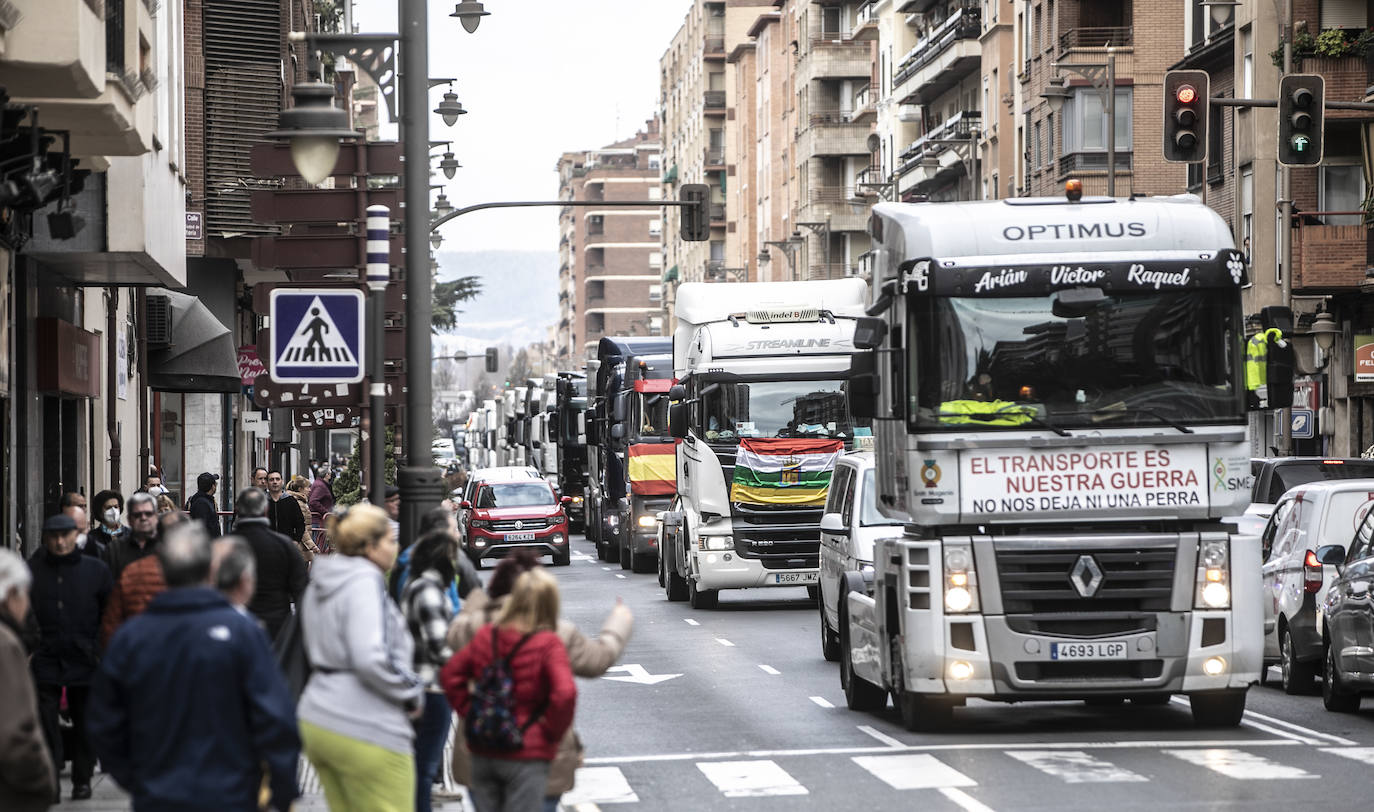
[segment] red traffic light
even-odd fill
[[[1178,87],[1176,91],[1176,98],[1180,103],[1187,104],[1193,103],[1197,98],[1197,91],[1192,85],[1184,84]]]

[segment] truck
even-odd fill
[[[565,508],[569,516],[571,532],[584,532],[588,453],[585,422],[587,382],[586,374],[574,371],[564,371],[557,374],[555,411],[552,419],[557,435],[557,472],[559,493],[572,499]]]
[[[1164,705],[1176,694],[1186,695],[1199,726],[1235,726],[1242,720],[1248,687],[1259,679],[1263,642],[1259,545],[1222,519],[1240,513],[1250,495],[1242,289],[1247,265],[1221,218],[1192,195],[1152,198],[1077,197],[1070,185],[1064,197],[952,203],[881,203],[874,207],[874,304],[856,332],[851,411],[874,418],[879,512],[905,522],[901,533],[876,542],[871,570],[845,573],[839,623],[842,687],[851,710],[880,710],[891,696],[909,730],[948,727],[966,700],[1082,700],[1092,704]],[[1287,406],[1271,385],[1268,407]]]
[[[658,444],[668,441],[666,429],[666,401],[645,389],[648,385],[660,395],[666,395],[671,375],[671,337],[605,337],[598,342],[595,374],[589,376],[588,428],[588,539],[596,544],[600,559],[619,562],[624,569],[650,573],[657,564],[657,512],[667,508],[672,482],[664,489],[663,465],[651,469],[650,452],[662,450]],[[650,411],[661,402],[661,423],[646,430],[644,421],[654,415],[641,413],[644,399],[651,399]],[[631,483],[631,471],[637,472],[639,482]],[[649,516],[648,524],[636,523],[643,516]],[[657,481],[646,479],[652,472]]]
[[[819,281],[760,283],[686,283],[678,289],[672,351],[675,383],[670,390],[670,433],[676,440],[676,494],[659,521],[660,581],[669,600],[688,600],[694,609],[715,609],[722,589],[805,586],[814,599],[818,577],[820,525],[831,472],[839,455],[872,438],[866,421],[855,421],[846,405],[855,327],[869,300],[866,282],[849,278]]]

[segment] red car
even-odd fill
[[[516,549],[529,549],[541,554],[553,555],[553,564],[560,566],[569,565],[569,527],[564,505],[571,501],[570,497],[557,498],[550,484],[542,478],[522,477],[518,478],[485,479],[475,483],[469,490],[469,498],[460,504],[464,517],[463,545],[466,553],[479,569],[483,559],[501,557]]]

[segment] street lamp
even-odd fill
[[[1328,353],[1334,345],[1336,338],[1343,332],[1335,320],[1327,311],[1323,310],[1317,313],[1314,320],[1309,329],[1309,334],[1313,335],[1318,346],[1324,354]]]
[[[832,223],[828,214],[826,220],[818,222],[796,222],[797,226],[806,228],[811,232],[819,236],[823,243],[824,247],[825,271],[825,278],[830,278],[831,270],[830,223]],[[794,237],[800,239],[800,233],[794,232]]]
[[[332,174],[340,149],[340,139],[357,139],[360,133],[348,127],[348,113],[334,105],[334,85],[316,82],[299,84],[291,88],[294,106],[283,111],[279,117],[279,129],[265,134],[269,138],[288,140],[293,164],[304,180],[312,186],[318,185]]]
[[[464,29],[469,33],[474,33],[480,24],[481,18],[490,14],[484,10],[483,4],[474,0],[464,0],[456,5],[455,10],[450,16],[459,19]]]
[[[431,232],[430,243],[432,249],[438,250],[443,241],[442,235],[438,230]]]
[[[782,249],[787,260],[790,280],[796,281],[795,254],[801,243],[800,235],[794,232],[794,236],[786,240],[773,240],[764,242],[764,246],[774,246]],[[760,262],[767,262],[771,260],[771,255],[765,250],[760,252],[759,257]]]
[[[452,127],[457,121],[459,116],[467,114],[468,111],[464,109],[458,99],[457,94],[452,91],[444,92],[443,99],[432,112],[440,115],[445,125]]]
[[[448,179],[454,179],[457,169],[461,168],[461,164],[456,159],[453,152],[445,152],[441,160],[438,165]]]
[[[445,194],[441,192],[434,202],[434,211],[441,216],[453,211],[453,207]],[[436,244],[434,247],[438,247]]]

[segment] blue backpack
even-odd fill
[[[497,626],[492,624],[492,660],[484,668],[474,683],[470,696],[470,710],[465,719],[465,735],[471,749],[489,752],[515,752],[523,748],[523,734],[545,711],[542,706],[531,715],[524,725],[517,724],[515,713],[514,680],[511,668],[511,661],[520,648],[530,639],[532,633],[524,635],[505,656],[500,656]]]

